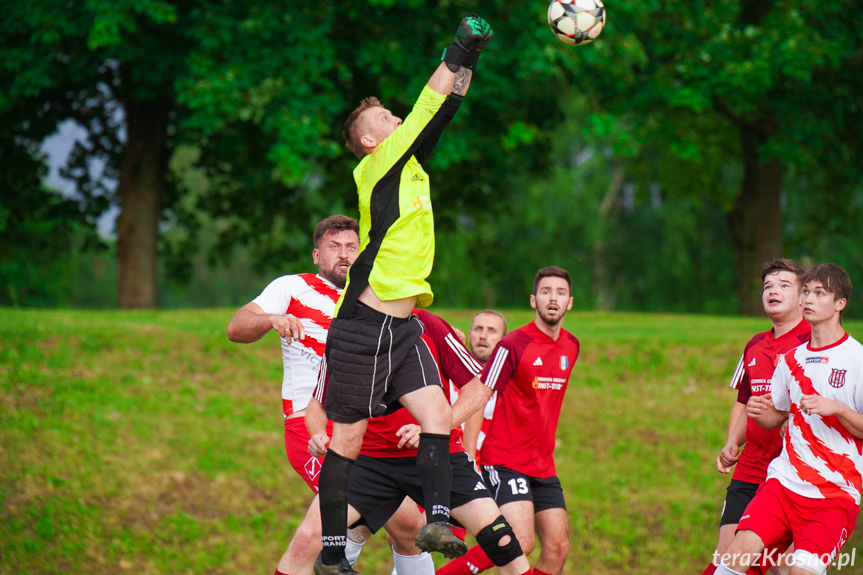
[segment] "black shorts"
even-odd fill
[[[741,481],[732,479],[728,487],[721,517],[720,526],[731,524],[737,524],[743,515],[747,506],[753,499],[760,485],[760,484]]]
[[[556,508],[567,510],[560,481],[556,476],[545,478],[537,478],[525,475],[507,468],[498,466],[483,466],[483,478],[491,490],[498,506],[517,501],[533,501],[535,512]]]
[[[416,457],[386,458],[376,458],[360,455],[351,469],[348,485],[348,503],[358,510],[363,517],[363,522],[374,532],[381,528],[397,510],[407,495],[419,505],[424,505],[423,492],[416,466]],[[491,494],[465,452],[450,453],[452,473],[451,496],[450,500],[451,508],[457,508],[474,500],[487,497],[491,499]]]
[[[335,422],[350,423],[385,414],[389,405],[395,405],[401,396],[429,385],[442,386],[438,368],[430,349],[421,338],[425,326],[414,314],[405,319],[388,316],[358,302],[351,319],[334,319],[328,331],[325,362],[328,377],[325,406],[328,417]]]

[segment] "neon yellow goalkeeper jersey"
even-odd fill
[[[381,301],[387,301],[417,296],[420,308],[432,304],[433,293],[426,279],[432,270],[435,244],[434,227],[429,177],[421,165],[428,159],[444,129],[448,125],[461,103],[461,97],[455,95],[445,96],[426,86],[405,121],[369,155],[363,158],[353,172],[358,189],[360,220],[360,253],[349,271],[347,284],[336,310],[336,318],[351,318],[356,300],[368,284]]]

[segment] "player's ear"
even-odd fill
[[[536,309],[536,296],[533,294],[531,294],[530,297],[530,305],[532,309]]]
[[[316,248],[314,248],[312,253],[314,266],[315,265],[319,265],[320,261],[319,263],[320,257],[319,259],[320,251]]]
[[[570,296],[567,307],[567,311],[571,310],[574,302],[574,298]]]
[[[847,303],[847,299],[845,298],[841,298],[835,301],[835,309],[837,312],[841,312],[846,307]]]
[[[360,142],[364,147],[369,148],[375,148],[377,144],[376,139],[369,135],[364,135],[360,137]]]

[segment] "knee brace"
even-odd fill
[[[489,525],[480,530],[476,535],[476,539],[481,548],[492,562],[499,567],[506,565],[524,554],[513,530],[504,517],[501,515]],[[502,546],[500,542],[506,536],[510,536],[510,541]]]
[[[805,569],[817,575],[825,575],[827,566],[822,560],[820,556],[805,550],[797,549],[792,553],[792,564],[800,568]]]

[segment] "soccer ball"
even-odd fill
[[[606,15],[602,0],[552,0],[548,8],[548,22],[555,37],[567,44],[572,45],[586,44],[598,37],[605,25]]]

